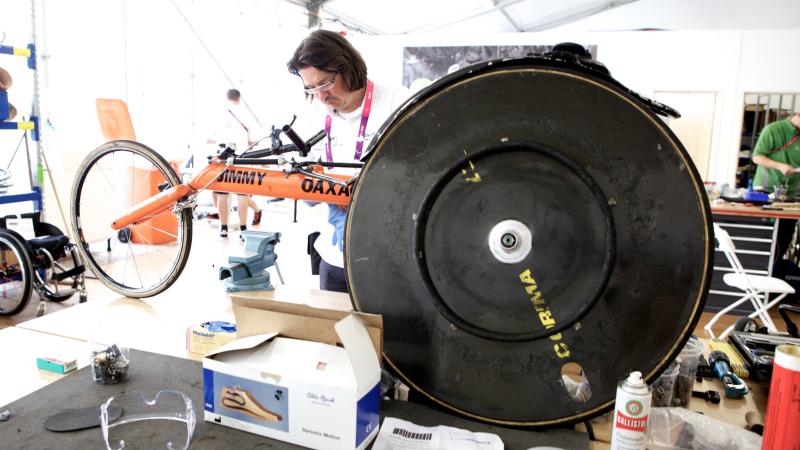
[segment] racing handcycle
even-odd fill
[[[250,148],[237,155],[235,147],[223,144],[217,154],[209,156],[209,164],[184,183],[177,172],[177,164],[168,162],[163,156],[142,143],[124,140],[107,142],[89,154],[77,171],[71,194],[71,224],[81,257],[102,283],[116,292],[129,297],[142,298],[156,295],[168,288],[180,275],[189,257],[192,239],[192,221],[197,195],[204,190],[219,192],[287,198],[342,205],[348,204],[354,176],[324,173],[323,167],[356,169],[362,167],[360,162],[342,163],[302,160],[308,156],[310,148],[326,136],[323,130],[305,141],[296,134],[291,123],[270,132],[271,146],[263,149]],[[280,156],[289,152],[297,152],[300,160]],[[284,145],[280,134],[285,134],[293,143]]]

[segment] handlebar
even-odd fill
[[[232,164],[245,165],[280,165],[289,164],[290,168],[282,170],[286,175],[295,174],[303,174],[309,177],[328,181],[335,184],[348,185],[356,181],[357,177],[347,181],[333,178],[313,170],[314,166],[323,166],[329,168],[353,168],[358,169],[364,167],[362,162],[332,162],[312,161],[287,161],[282,158],[267,158],[285,153],[297,151],[303,157],[307,156],[311,148],[323,139],[327,135],[323,129],[318,132],[307,141],[302,140],[289,124],[278,130],[273,127],[271,134],[271,149],[249,150],[238,156],[235,153],[235,149],[223,144],[217,155],[208,156],[209,162],[216,158],[223,160],[232,160]],[[280,133],[284,134],[291,140],[293,144],[283,145],[280,139]]]
[[[297,133],[292,129],[291,124],[283,126],[279,131],[274,128],[271,134],[271,149],[266,149],[254,150],[243,153],[238,159],[244,159],[261,158],[269,156],[276,156],[285,153],[297,151],[301,157],[307,156],[311,148],[323,139],[326,135],[325,131],[321,130],[313,136],[307,141],[303,141]],[[279,137],[280,132],[285,134],[292,142],[293,144],[283,145]],[[230,154],[226,156],[236,156]]]

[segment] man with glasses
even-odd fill
[[[408,97],[408,90],[402,87],[392,88],[375,83],[367,78],[367,67],[359,52],[339,33],[323,30],[313,32],[300,43],[287,65],[289,72],[300,77],[308,102],[308,109],[298,122],[298,129],[305,135],[310,135],[323,128],[329,135],[312,149],[314,159],[339,162],[358,161],[365,153],[372,138],[383,123]],[[320,235],[313,246],[321,257],[320,268],[320,289],[347,292],[343,253],[344,224],[346,216],[346,207],[328,205],[328,221],[321,225]],[[329,172],[346,173],[346,169],[328,169]]]

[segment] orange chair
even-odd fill
[[[96,107],[101,129],[106,141],[121,140],[137,141],[127,105],[122,99],[98,99],[96,101]],[[142,223],[130,226],[131,232],[131,241],[135,243],[152,244],[160,244],[175,241],[178,230],[178,220],[171,212],[165,212]],[[144,169],[130,166],[130,176],[137,181],[135,189],[131,196],[125,196],[130,199],[130,206],[151,197],[159,192],[158,186],[167,180],[155,169]],[[177,165],[174,161],[170,161],[171,166],[177,171]]]

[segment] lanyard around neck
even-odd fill
[[[367,86],[365,96],[364,105],[362,111],[361,119],[357,137],[354,158],[355,160],[359,160],[362,154],[365,132],[372,106],[374,83],[367,79]],[[332,152],[331,137],[332,118],[330,114],[327,114],[325,121],[325,130],[327,137],[327,141],[325,146],[326,154],[326,158],[328,162],[333,162]]]
[[[245,131],[249,133],[249,129],[248,128],[236,115],[229,107],[227,110],[233,117],[242,127]]]

